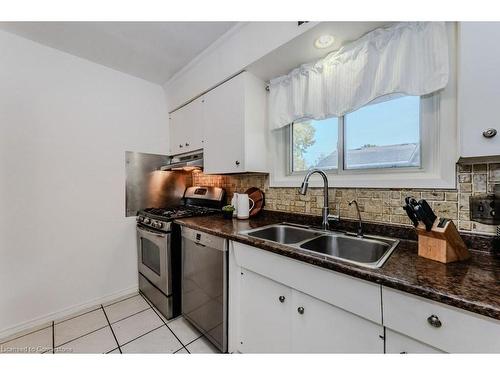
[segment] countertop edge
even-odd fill
[[[403,282],[400,280],[380,275],[373,275],[368,273],[362,268],[355,267],[334,259],[329,259],[328,263],[321,264],[317,264],[320,258],[301,253],[291,250],[287,252],[282,249],[275,248],[272,243],[266,241],[254,240],[242,235],[234,235],[220,232],[206,227],[186,222],[179,218],[175,223],[193,229],[235,241],[267,251],[279,255],[306,263],[311,265],[345,274],[351,276],[408,293],[420,297],[457,308],[496,320],[500,320],[500,310],[490,306],[473,302],[468,302],[450,295],[420,287],[416,285]]]

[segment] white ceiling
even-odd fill
[[[163,84],[171,77],[228,30],[237,22],[0,22],[1,29],[114,69],[159,84]]]
[[[303,64],[316,61],[349,42],[357,39],[368,32],[385,25],[391,24],[393,22],[321,22],[321,23],[270,53],[248,67],[247,69],[257,76],[266,81],[288,73],[293,69]],[[314,48],[314,42],[320,35],[329,34],[334,36],[334,42],[331,47],[323,49]]]

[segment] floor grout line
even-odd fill
[[[140,294],[144,299],[151,307],[151,308],[156,314],[163,323],[170,331],[179,342],[182,346],[182,348],[186,349],[188,352],[189,353],[190,353],[184,344],[174,332],[168,325],[166,321],[164,321],[157,311],[153,307],[152,303],[141,293]]]
[[[46,326],[40,325],[44,328],[37,328],[32,331],[22,334],[18,336],[14,336],[17,334],[10,335],[12,336],[8,338],[9,339],[4,341],[0,341],[0,345],[2,345],[9,342],[26,336],[43,330],[59,324],[67,321],[73,319],[77,318],[89,313],[94,312],[100,309],[102,305],[96,305],[96,307],[91,310],[85,312],[72,317],[64,318],[56,323],[53,320],[51,324],[45,322]],[[129,299],[134,297],[140,295],[139,293],[133,295],[105,306],[106,307],[110,306]],[[125,319],[127,318],[123,318],[118,321]],[[55,347],[55,340],[54,342],[53,341]],[[86,336],[83,335],[79,337]],[[147,310],[146,309],[140,312]],[[72,341],[74,340],[69,340]]]
[[[89,335],[109,326],[113,332],[111,325],[124,320],[128,318],[150,309],[149,307],[145,309],[126,317],[119,320],[111,324],[105,312],[104,313],[105,316],[107,320],[108,324],[93,330],[82,335],[60,344],[56,347],[55,344],[55,340],[54,343],[54,348],[58,348],[81,338]],[[95,313],[96,310],[91,311]],[[101,309],[101,307],[98,308]],[[86,314],[81,314],[84,315]]]
[[[105,325],[101,327],[93,330],[82,335],[72,339],[66,342],[60,344],[56,346],[55,347],[55,348],[59,348],[62,346],[87,336],[94,333],[107,327],[109,325]],[[53,344],[55,345],[55,343]]]
[[[52,354],[56,353],[55,352],[55,323],[56,322],[52,321]]]
[[[105,305],[101,305],[104,307],[108,307],[116,304],[127,300],[140,295],[138,292],[137,294],[135,294],[131,296],[125,298],[118,301],[113,302]]]
[[[87,314],[90,313],[94,312],[100,309],[100,306],[96,306],[98,307],[94,308],[91,310],[78,314],[78,315],[66,318],[63,319],[65,320],[61,320],[54,324],[57,325],[82,316]]]
[[[2,345],[11,341],[13,341],[31,334],[44,330],[51,327],[51,325],[48,325],[42,328],[36,329],[27,333],[23,334],[19,336],[14,336],[14,337],[2,342],[0,342],[0,345]],[[46,324],[48,324],[47,322]]]
[[[124,346],[132,342],[137,340],[138,339],[143,337],[150,333],[151,333],[163,327],[163,324],[149,331],[142,334],[127,342],[121,345],[122,346]],[[180,349],[182,349],[181,347]]]
[[[204,336],[202,335],[194,339],[185,345],[187,346],[200,339]]]
[[[102,304],[101,303],[102,312],[103,310],[106,319],[108,323],[109,327],[110,328],[116,343],[117,343],[120,354],[122,354],[122,351],[119,343],[111,325],[105,310]]]
[[[148,307],[140,311],[134,313],[118,320],[111,323],[110,321],[110,324],[114,324],[120,322],[133,316],[137,315],[150,309],[152,308]]]

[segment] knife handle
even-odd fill
[[[415,227],[417,227],[419,223],[419,222],[412,208],[408,205],[404,205],[403,208],[406,212],[408,216],[413,223]]]

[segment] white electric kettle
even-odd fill
[[[233,198],[231,202],[235,209],[233,216],[235,216],[239,219],[248,219],[250,211],[253,209],[255,202],[246,194],[238,193],[234,193]],[[251,206],[250,204],[251,201]]]

